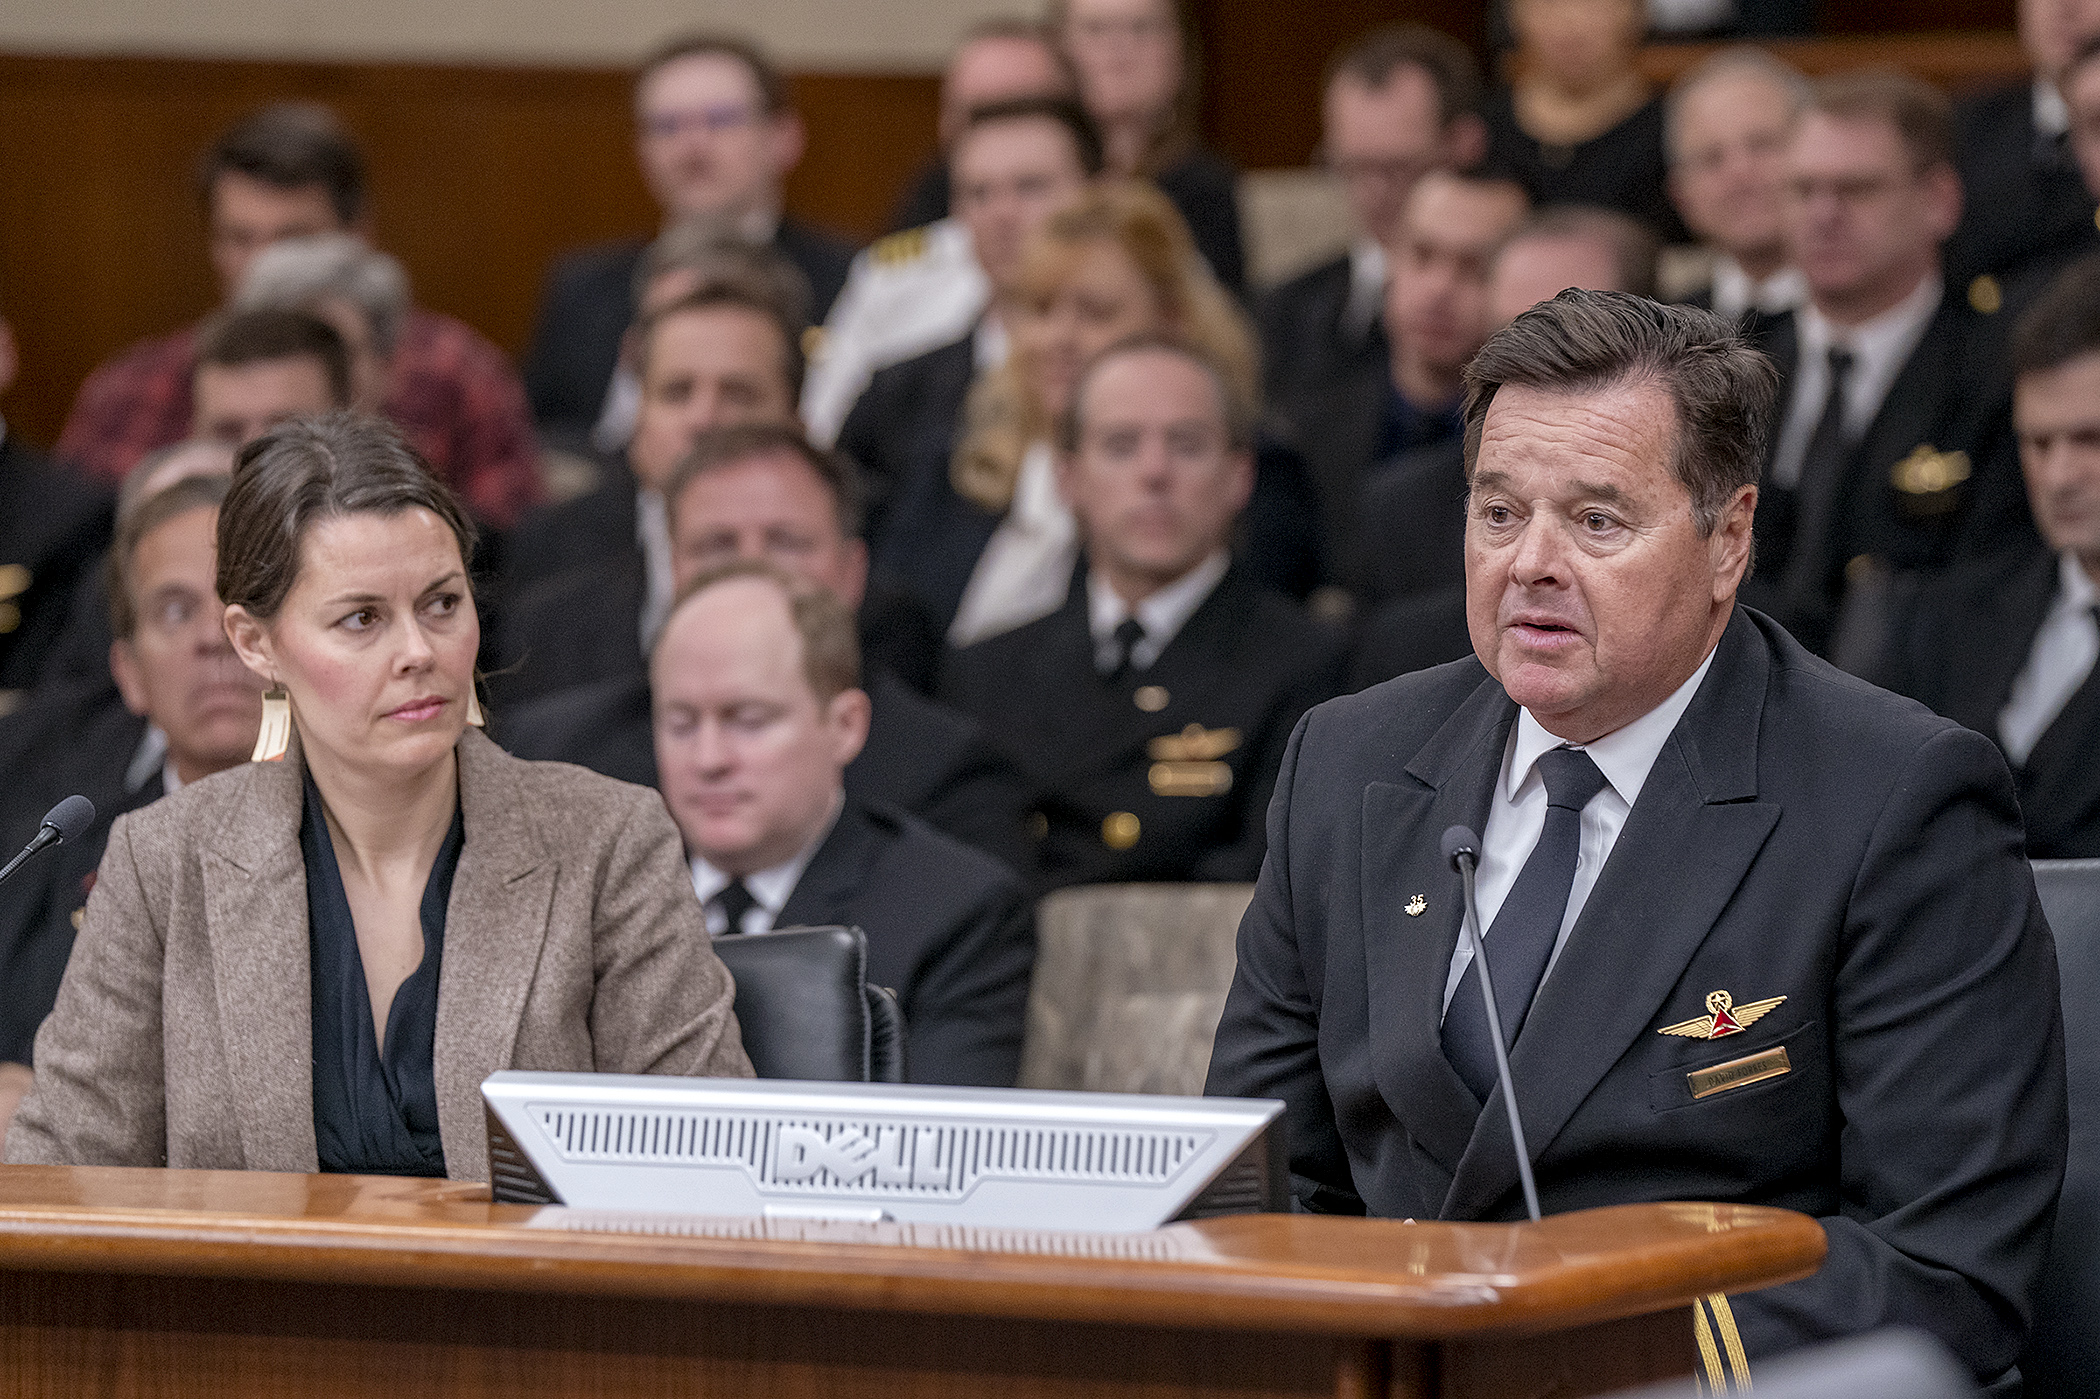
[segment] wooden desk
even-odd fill
[[[603,1218],[581,1231],[572,1212],[488,1204],[484,1187],[377,1178],[40,1167],[0,1167],[0,1393],[9,1396],[438,1396],[885,1396],[977,1393],[1003,1399],[1193,1395],[1274,1396],[1584,1395],[1693,1368],[1689,1303],[1702,1293],[1749,1290],[1813,1273],[1825,1244],[1814,1221],[1785,1211],[1691,1204],[1618,1207],[1512,1227],[1241,1215],[1123,1237],[728,1219]]]

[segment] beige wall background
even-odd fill
[[[789,67],[806,69],[933,71],[964,27],[987,16],[1035,12],[1037,5],[997,0],[0,0],[0,50],[28,53],[154,55],[201,57],[478,63],[619,64],[633,61],[665,34],[686,28],[727,28],[755,37]]]

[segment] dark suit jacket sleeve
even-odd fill
[[[1283,1100],[1293,1194],[1301,1208],[1330,1213],[1363,1214],[1321,1069],[1316,968],[1310,968],[1300,945],[1299,901],[1292,887],[1289,840],[1292,796],[1303,739],[1316,717],[1308,714],[1293,729],[1268,811],[1268,852],[1237,936],[1237,968],[1215,1039],[1216,1048],[1205,1090],[1210,1095]],[[1302,907],[1315,918],[1324,892],[1308,890]]]
[[[1883,1325],[1918,1325],[1948,1342],[1987,1378],[2015,1362],[2029,1317],[2029,1301],[2043,1262],[2066,1157],[2066,1086],[2054,947],[2023,856],[2019,813],[2004,762],[1984,737],[1948,728],[1919,747],[1880,818],[1854,885],[1827,1009],[1836,1024],[1834,1078],[1842,1120],[1840,1214],[1823,1219],[1830,1253],[1814,1278],[1737,1298],[1735,1308],[1752,1355]]]
[[[166,1165],[165,1073],[161,1019],[163,947],[130,839],[130,818],[120,817],[113,825],[108,846],[56,1004],[35,1042],[36,1085],[19,1109],[5,1138],[5,1160],[10,1163],[160,1166]]]
[[[1018,1079],[1028,996],[1037,943],[1033,907],[1018,881],[1005,879],[991,885],[943,943],[928,954],[917,971],[904,1008],[908,1035],[908,1074],[912,1082],[1011,1088]]]

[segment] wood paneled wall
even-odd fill
[[[625,71],[0,56],[0,299],[22,345],[22,376],[0,405],[11,428],[35,443],[54,440],[82,376],[117,348],[194,320],[216,303],[193,176],[197,155],[229,124],[262,103],[291,97],[325,102],[339,112],[368,153],[376,242],[403,260],[423,304],[462,317],[514,353],[524,345],[548,260],[568,247],[649,232],[659,217],[632,160],[628,76]],[[862,238],[879,231],[899,188],[933,151],[938,82],[922,75],[804,74],[795,77],[796,98],[811,132],[809,154],[788,185],[788,204],[799,216]]]

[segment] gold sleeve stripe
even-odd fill
[[[1693,1308],[1693,1316],[1696,1342],[1703,1362],[1703,1392],[1718,1396],[1727,1394],[1728,1390],[1721,1358],[1704,1307],[1695,1301]]]
[[[1745,1394],[1752,1389],[1750,1369],[1731,1306],[1725,1294],[1715,1293],[1708,1296],[1707,1301],[1717,1323],[1736,1391]]]

